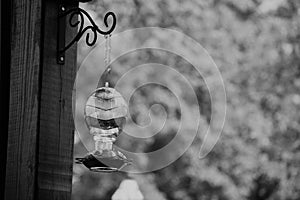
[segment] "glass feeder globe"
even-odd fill
[[[85,108],[85,121],[89,129],[89,133],[93,136],[93,139],[95,143],[95,150],[89,153],[83,158],[77,158],[77,163],[83,164],[87,167],[92,171],[106,172],[117,171],[129,164],[131,161],[127,159],[125,155],[121,152],[116,149],[113,145],[117,138],[120,133],[121,133],[126,121],[126,116],[128,111],[128,107],[124,99],[121,94],[114,89],[109,87],[102,87],[95,90],[89,97],[86,103]]]

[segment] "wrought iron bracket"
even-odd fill
[[[75,43],[79,41],[82,36],[86,33],[85,38],[87,46],[92,46],[96,43],[97,39],[97,34],[108,35],[112,33],[116,26],[116,15],[112,12],[107,12],[104,17],[104,25],[109,29],[105,30],[101,30],[96,24],[88,13],[88,12],[78,7],[67,9],[67,2],[66,0],[59,6],[58,17],[58,25],[57,48],[57,63],[63,65],[65,62],[65,52]],[[66,28],[67,22],[70,27],[79,29],[76,36],[70,41],[66,44],[66,38],[65,36],[66,32]],[[85,26],[85,18],[89,20],[90,24]],[[108,20],[111,16],[112,20],[111,24],[109,27]],[[79,2],[87,2],[91,0],[79,0]],[[78,16],[78,20],[76,17],[74,16]]]

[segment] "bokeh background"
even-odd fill
[[[296,200],[300,199],[300,49],[300,0],[150,0],[97,0],[80,5],[88,11],[99,26],[103,27],[103,14],[112,10],[118,18],[116,33],[134,28],[149,27],[159,27],[177,30],[189,36],[202,45],[211,56],[219,68],[225,83],[227,98],[227,111],[226,122],[221,137],[212,152],[203,159],[199,160],[196,155],[203,140],[200,134],[183,156],[170,165],[160,170],[148,173],[132,175],[137,181],[146,200],[242,200]],[[130,99],[129,109],[132,120],[127,123],[129,130],[133,122],[142,125],[149,124],[149,111],[151,107],[152,125],[148,130],[148,135],[160,125],[160,121],[167,117],[166,126],[158,134],[143,141],[126,138],[120,139],[120,145],[136,152],[149,152],[159,149],[172,140],[181,120],[181,109],[193,109],[194,105],[190,104],[188,94],[180,93],[186,97],[181,108],[175,95],[166,87],[153,84],[138,89]],[[208,89],[202,77],[196,73],[190,64],[178,56],[165,52],[150,49],[131,53],[113,63],[112,80],[116,82],[120,76],[131,68],[149,61],[171,66],[185,76],[187,76],[196,93],[201,117],[200,129],[208,127],[211,117],[211,103]],[[72,195],[73,200],[109,200],[125,176],[120,173],[108,174],[92,173],[82,166],[74,164],[73,188]],[[167,73],[162,77],[160,71],[145,70],[122,86],[121,93],[132,89],[139,83],[153,77],[162,78],[169,84],[181,91],[181,82]],[[145,35],[145,37],[136,37],[131,41],[118,41],[119,48],[133,42],[161,42],[162,37],[166,43],[173,43],[174,38],[166,38],[161,35]],[[74,157],[80,157],[87,153],[86,147],[82,144],[93,143],[91,136],[87,132],[85,137],[75,137],[74,150]],[[85,58],[92,49],[83,40],[78,43],[78,67],[83,63]],[[177,48],[186,51],[190,50],[184,39],[176,38]],[[187,131],[182,136],[182,141],[188,136],[189,121],[185,121],[183,126]],[[144,164],[151,165],[146,158],[139,161]],[[104,61],[100,58],[98,67],[104,67]],[[90,88],[88,79],[84,87]]]

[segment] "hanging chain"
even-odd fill
[[[105,87],[108,87],[109,85],[109,75],[111,71],[110,60],[111,62],[111,34],[109,34],[104,36],[105,38],[105,55],[104,60],[106,68],[105,73],[104,71],[105,75],[104,77],[105,83]]]
[[[111,39],[111,34],[103,36],[105,37],[105,56],[104,61],[105,59],[105,64],[108,68],[109,66],[110,61],[111,57],[110,59],[111,49],[111,43],[110,39],[111,41],[110,37]]]

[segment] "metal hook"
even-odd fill
[[[85,37],[86,37],[86,43],[88,46],[92,46],[96,43],[97,39],[97,33],[104,35],[108,35],[112,33],[116,26],[116,15],[112,12],[107,12],[104,17],[104,23],[107,28],[109,27],[108,23],[108,19],[112,17],[112,23],[109,29],[105,31],[100,29],[96,24],[88,13],[88,12],[78,7],[67,10],[65,6],[61,5],[59,9],[59,14],[58,19],[59,17],[58,30],[58,58],[57,60],[59,64],[64,64],[65,51],[71,47],[74,43],[79,41],[84,34],[86,32],[90,30],[91,32],[87,33]],[[70,26],[74,28],[78,28],[78,32],[76,36],[67,44],[65,44],[65,38],[66,20],[66,16],[70,15],[68,22]],[[92,25],[84,27],[85,23],[84,18],[86,17]],[[80,19],[74,23],[74,18],[77,15]],[[86,1],[81,0],[80,2],[87,2],[90,0],[84,0]],[[92,38],[91,36],[92,33]]]

